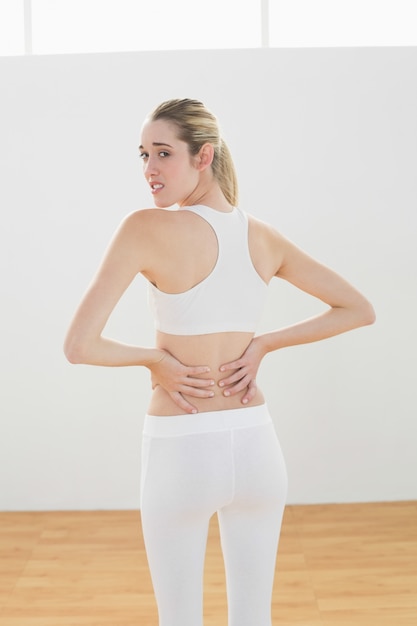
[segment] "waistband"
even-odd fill
[[[256,406],[241,408],[181,415],[163,416],[146,415],[144,423],[143,434],[152,437],[163,437],[178,436],[211,432],[229,431],[235,429],[252,427],[271,423],[271,417],[266,404]]]

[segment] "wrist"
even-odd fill
[[[148,348],[147,351],[146,359],[144,360],[143,365],[147,367],[151,367],[156,364],[160,362],[166,356],[166,352],[164,350],[157,348]]]
[[[263,356],[280,348],[281,347],[278,343],[277,338],[275,333],[267,333],[259,336],[257,339],[259,339],[260,347],[261,352]]]

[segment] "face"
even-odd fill
[[[150,187],[156,207],[164,208],[177,204],[181,206],[187,203],[198,186],[199,178],[199,171],[193,164],[193,159],[189,152],[188,145],[177,138],[176,125],[164,120],[146,121],[142,129],[140,155],[143,161],[143,167],[144,175]]]

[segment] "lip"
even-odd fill
[[[153,181],[149,183],[151,191],[152,194],[154,195],[162,191],[164,187],[164,186],[161,182],[157,181]]]

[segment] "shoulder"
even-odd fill
[[[139,244],[144,245],[148,244],[153,245],[159,239],[166,237],[167,233],[173,229],[176,221],[175,216],[176,211],[154,208],[147,208],[133,211],[123,218],[117,230],[118,237],[123,239],[126,243],[130,241],[135,245]]]
[[[109,247],[112,257],[118,256],[123,259],[131,258],[135,260],[141,269],[147,265],[149,260],[158,244],[159,239],[164,233],[165,211],[160,209],[142,209],[131,212],[122,219],[117,228]]]
[[[284,235],[274,226],[267,222],[259,219],[248,213],[248,220],[249,240],[256,244],[257,241],[268,247],[271,246],[274,251],[278,247],[284,247],[288,241]]]
[[[251,214],[247,213],[249,227],[256,235],[269,237],[273,235],[276,231],[272,225],[264,221],[257,218]]]
[[[262,240],[263,244],[272,246],[275,251],[278,248],[285,250],[286,248],[290,248],[294,246],[293,242],[274,226],[269,223],[256,218],[252,215],[248,213],[249,231],[249,237]]]
[[[122,220],[121,227],[138,231],[147,230],[152,230],[156,228],[171,228],[176,226],[180,227],[190,221],[193,221],[193,213],[186,211],[182,211],[174,209],[146,208],[131,212]]]
[[[249,229],[252,229],[255,234],[269,237],[273,235],[278,232],[276,228],[269,222],[265,221],[246,211],[243,211],[246,215],[248,221]]]
[[[167,218],[170,211],[164,209],[150,208],[146,208],[144,209],[136,210],[128,214],[122,221],[120,227],[128,229],[144,229],[163,223]]]
[[[288,241],[274,226],[247,213],[248,217],[248,237],[250,252],[255,265],[266,281],[276,274],[283,261]]]
[[[160,259],[174,258],[201,245],[201,240],[205,241],[209,236],[206,223],[191,212],[173,209],[150,208],[137,210],[129,214],[123,219],[119,229],[120,238],[125,249],[134,250],[135,254],[140,254],[146,262],[151,264]]]
[[[248,238],[252,257],[254,260],[258,259],[259,265],[266,268],[265,273],[271,277],[276,276],[280,276],[287,279],[307,268],[311,268],[314,263],[319,264],[309,255],[275,227],[268,223],[249,215],[249,233]]]

